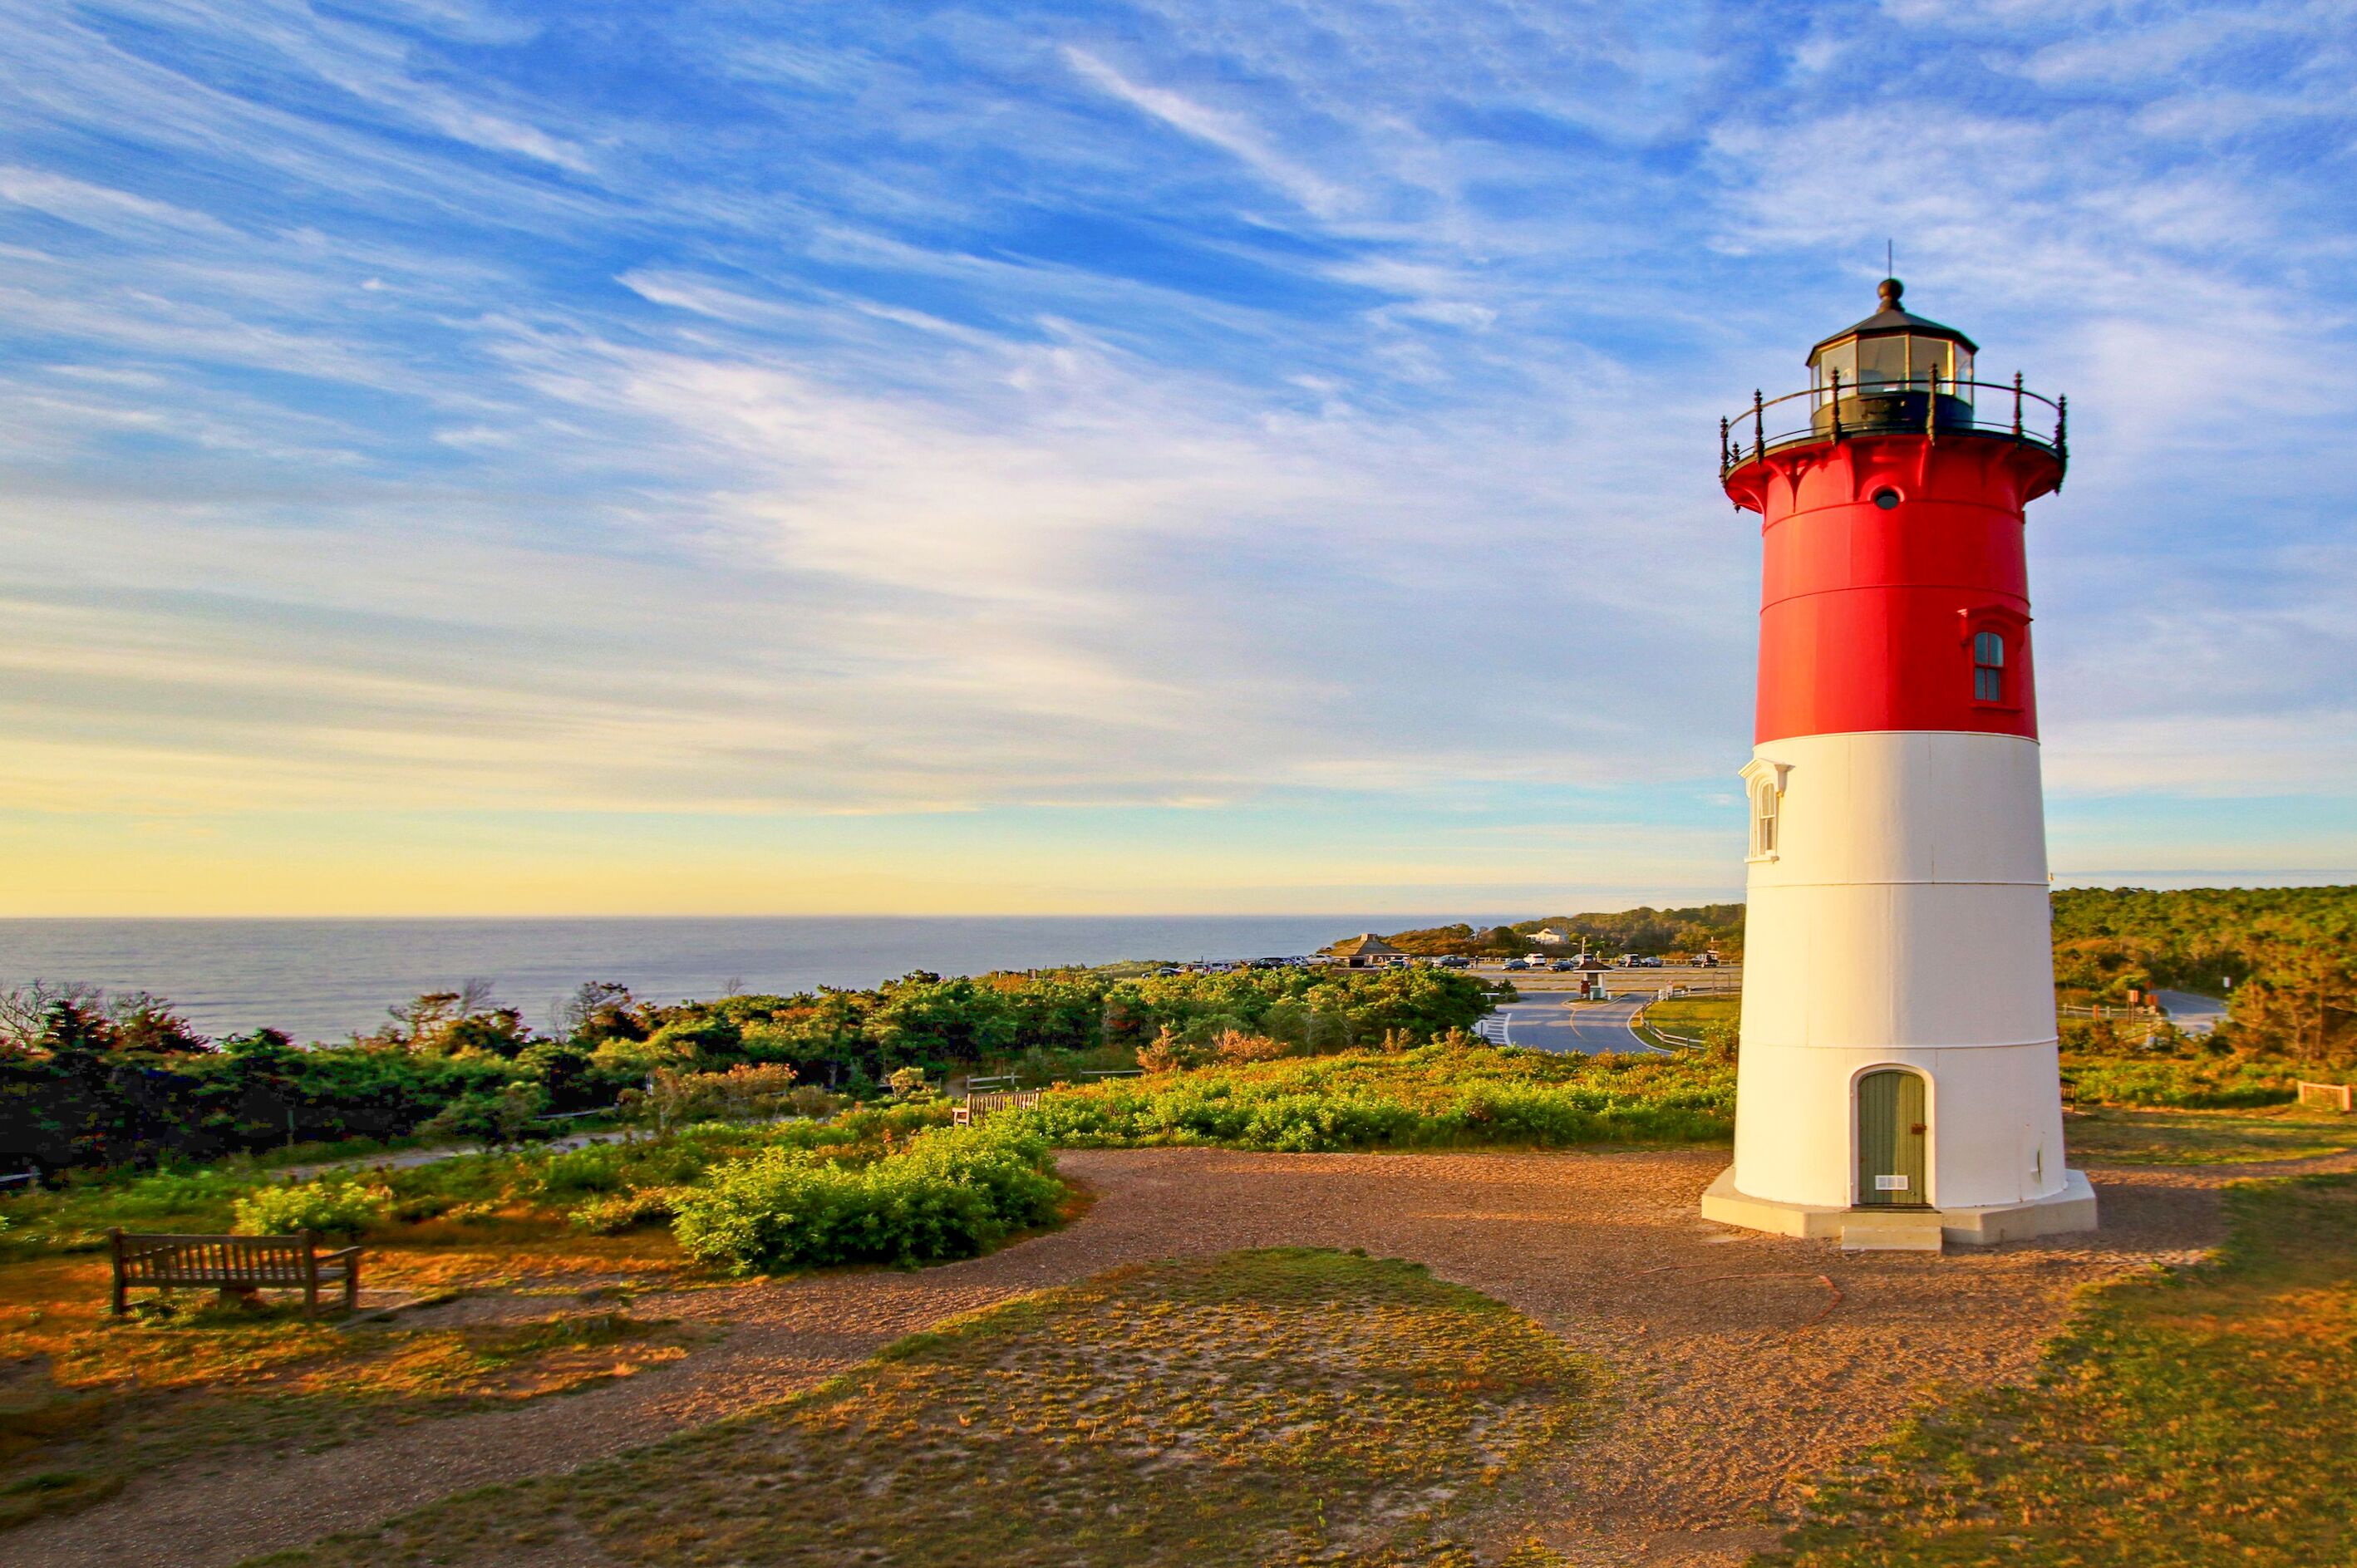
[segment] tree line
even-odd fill
[[[2228,999],[2230,1023],[2216,1046],[2335,1066],[2357,1065],[2357,886],[2294,888],[2065,889],[2051,895],[2055,974],[2059,995],[2066,1002],[2122,1004],[2158,986]],[[1489,928],[1460,924],[1394,933],[1384,940],[1414,954],[1515,955],[1536,950],[1532,932],[1551,926],[1598,950],[1656,954],[1711,950],[1736,960],[1742,954],[1746,908],[1738,903],[1551,918]]]
[[[2357,1061],[2357,886],[2295,888],[2075,889],[2058,891],[2052,897],[2056,980],[2065,1000],[2118,1003],[2158,986],[2229,999],[2229,1026],[2220,1045],[2342,1067]]]
[[[797,1079],[864,1098],[899,1069],[938,1073],[990,1063],[1056,1077],[1092,1060],[1126,1064],[1145,1046],[1200,1047],[1236,1033],[1271,1038],[1309,1053],[1427,1041],[1474,1024],[1491,1005],[1483,984],[1464,975],[1422,968],[1370,972],[1250,971],[1137,978],[1080,971],[947,978],[920,971],[877,987],[673,1003],[642,1001],[619,983],[585,983],[537,1030],[478,982],[395,1006],[379,1029],[340,1044],[302,1047],[268,1027],[210,1040],[160,997],[38,985],[0,993],[0,1167],[54,1169],[221,1155],[301,1143],[404,1137],[422,1131],[501,1137],[534,1115],[605,1106],[665,1074],[726,1072],[743,1066],[790,1069]]]
[[[1654,956],[1715,951],[1728,961],[1740,959],[1743,942],[1744,905],[1732,903],[1671,908],[1639,908],[1620,912],[1554,917],[1484,928],[1462,923],[1394,932],[1383,939],[1403,951],[1420,956],[1512,957],[1543,950],[1534,933],[1549,928],[1566,933],[1575,948],[1583,943],[1591,950],[1609,955],[1631,952]]]

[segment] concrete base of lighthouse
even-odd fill
[[[1714,1221],[1773,1233],[1840,1241],[1844,1246],[1875,1250],[1938,1250],[1943,1242],[1979,1246],[2096,1229],[2097,1197],[2083,1173],[2066,1170],[2061,1191],[2034,1199],[1985,1207],[1896,1210],[1813,1206],[1754,1197],[1737,1189],[1735,1169],[1731,1165],[1706,1189],[1701,1205],[1702,1216]]]

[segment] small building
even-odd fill
[[[1610,996],[1609,985],[1606,977],[1609,967],[1601,958],[1589,954],[1583,954],[1577,965],[1577,994],[1583,1000],[1609,1000]]]
[[[1532,934],[1532,940],[1540,945],[1551,947],[1559,947],[1571,945],[1573,939],[1570,934],[1557,928],[1544,927]]]
[[[1405,961],[1409,955],[1371,932],[1335,942],[1328,950],[1335,963],[1352,968],[1374,968]]]

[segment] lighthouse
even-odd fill
[[[1741,771],[1749,813],[1748,908],[1735,1158],[1703,1199],[1706,1217],[1755,1229],[1840,1240],[1846,1247],[1931,1249],[2093,1228],[2096,1199],[2084,1176],[2064,1166],[2046,859],[2025,543],[2028,504],[2061,488],[2068,462],[2066,406],[2011,381],[1980,381],[1969,337],[1904,309],[1899,280],[1884,279],[1876,313],[1814,345],[1807,390],[1752,403],[1722,425],[1722,482],[1738,509],[1760,514],[1764,552],[1754,753]]]

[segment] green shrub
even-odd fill
[[[593,1199],[576,1208],[569,1217],[569,1223],[577,1229],[601,1235],[618,1234],[646,1223],[674,1218],[680,1188],[643,1187]]]
[[[254,1177],[215,1169],[189,1171],[158,1171],[123,1184],[105,1194],[105,1207],[111,1221],[136,1229],[139,1224],[221,1212],[253,1184]]]
[[[311,1182],[258,1188],[235,1202],[235,1227],[240,1233],[282,1235],[307,1230],[348,1236],[356,1235],[386,1216],[394,1197],[389,1187],[350,1178],[329,1178]]]
[[[2266,1063],[2232,1058],[2195,1059],[2163,1058],[2136,1060],[2072,1059],[2066,1056],[2061,1071],[2079,1102],[2168,1109],[2237,1109],[2290,1103],[2296,1097],[2297,1071]]]
[[[630,1152],[624,1144],[598,1144],[552,1155],[540,1167],[539,1183],[543,1194],[554,1199],[619,1192],[628,1184],[626,1174],[631,1163]]]
[[[1560,1146],[1609,1142],[1711,1142],[1732,1132],[1733,1066],[1693,1057],[1564,1056],[1480,1047],[1436,1045],[1401,1053],[1293,1059],[1162,1074],[1054,1092],[1007,1120],[1060,1146],[1201,1143],[1297,1153],[1491,1144]]]
[[[511,1145],[544,1133],[535,1122],[547,1107],[547,1092],[536,1083],[522,1081],[506,1084],[495,1093],[467,1094],[453,1101],[417,1128],[418,1136],[430,1142],[457,1139],[478,1140],[497,1148]]]
[[[1036,1135],[995,1126],[934,1130],[919,1135],[904,1151],[859,1166],[826,1163],[808,1150],[780,1146],[716,1167],[703,1185],[677,1195],[674,1233],[690,1255],[744,1273],[789,1266],[878,1261],[908,1265],[977,1254],[1017,1230],[1053,1219],[1062,1195],[1048,1144]]]

